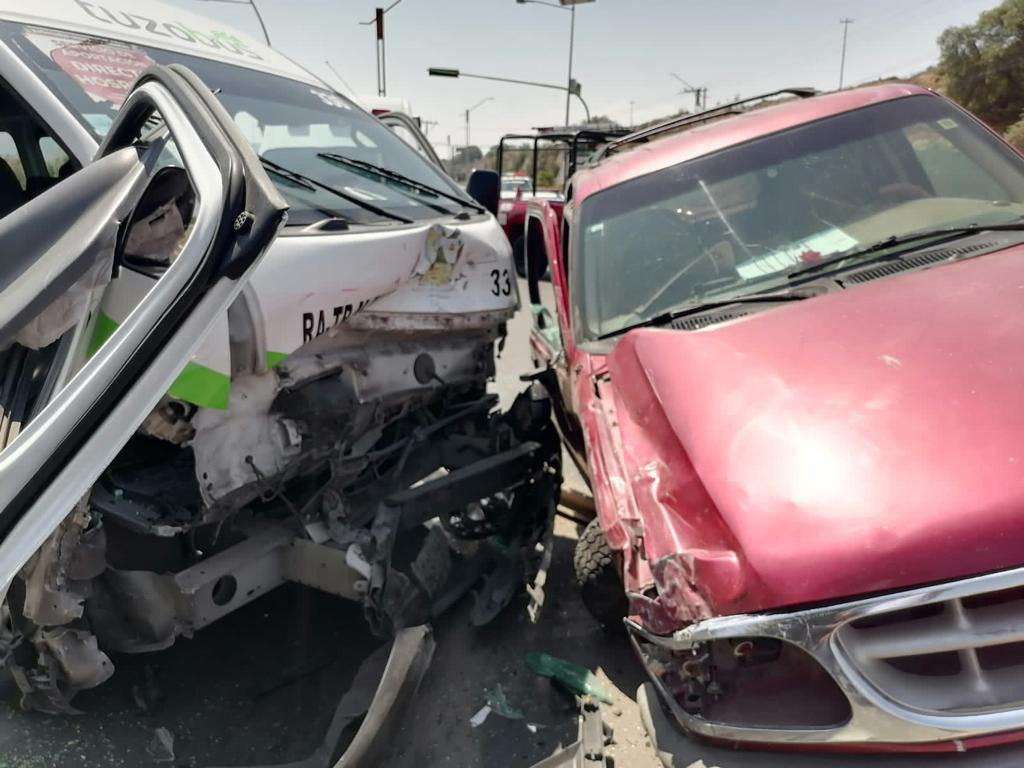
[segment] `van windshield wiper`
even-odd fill
[[[475,210],[479,213],[486,212],[483,207],[450,193],[414,179],[391,169],[372,163],[332,152],[319,152],[318,156],[330,162],[371,172],[425,194],[442,197],[457,203],[461,206]]]
[[[781,302],[798,301],[808,298],[813,294],[803,293],[797,293],[787,290],[777,292],[740,295],[664,312],[652,317],[599,336],[602,340],[623,334],[635,329],[645,327],[656,327],[686,316],[694,315],[737,304],[777,303]]]
[[[311,191],[322,189],[355,205],[382,217],[407,224],[413,223],[413,220],[388,211],[319,181],[311,177],[292,170],[261,156],[260,160],[265,169],[280,177],[285,178],[302,187]]]
[[[1024,231],[1024,221],[1018,220],[1013,222],[1002,224],[980,225],[975,224],[959,227],[939,228],[914,232],[903,235],[894,235],[862,248],[838,253],[825,259],[787,273],[786,278],[792,279],[819,272],[851,260],[858,260],[855,266],[863,266],[863,262],[859,261],[862,257],[892,248],[907,245],[912,245],[923,240],[936,239],[935,245],[979,233],[991,231]],[[897,258],[907,251],[903,250],[896,253],[887,254],[882,258]]]

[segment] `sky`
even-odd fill
[[[577,7],[573,71],[593,115],[605,115],[625,125],[693,107],[693,95],[683,94],[673,72],[694,87],[707,86],[710,104],[793,85],[832,89],[838,85],[843,27],[839,19],[850,18],[845,75],[847,85],[917,72],[938,60],[937,36],[947,27],[973,22],[980,12],[998,4],[998,0],[595,0]],[[448,141],[461,146],[465,141],[464,110],[490,98],[471,113],[471,142],[485,147],[494,144],[502,134],[564,123],[565,92],[478,80],[428,77],[429,66],[458,68],[465,72],[561,84],[567,81],[570,13],[562,9],[511,0],[403,0],[385,16],[387,95],[407,99],[414,113],[438,124],[428,126],[430,139],[446,157]],[[327,80],[344,94],[359,96],[377,93],[373,27],[359,24],[372,18],[375,6],[391,4],[372,0],[255,0],[265,20],[273,46]],[[251,8],[246,5],[205,0],[166,0],[172,4],[225,21],[257,37],[263,36]],[[572,104],[572,120],[583,119],[581,106]],[[329,60],[344,82],[326,64]]]

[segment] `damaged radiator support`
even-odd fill
[[[145,571],[120,571],[108,569],[103,576],[104,586],[110,590],[110,605],[121,605],[120,611],[106,611],[107,601],[103,600],[89,610],[93,626],[104,647],[121,652],[153,651],[168,647],[178,635],[188,636],[288,581],[299,583],[350,600],[360,600],[358,585],[362,577],[345,563],[345,553],[339,549],[296,537],[294,528],[282,525],[254,524],[246,539],[178,573],[161,574]],[[132,621],[124,620],[126,605],[130,606]]]
[[[561,480],[558,445],[544,405],[525,392],[509,412],[497,416],[475,406],[455,405],[443,416],[413,431],[419,436],[385,455],[387,472],[354,475],[333,470],[326,482],[284,490],[283,482],[261,481],[272,492],[224,522],[190,528],[187,508],[172,503],[175,464],[165,463],[146,488],[131,479],[129,466],[81,504],[23,570],[12,624],[0,647],[22,692],[24,705],[44,712],[74,712],[70,702],[78,691],[100,684],[115,671],[107,652],[139,653],[163,650],[289,581],[362,604],[371,630],[382,637],[427,623],[473,589],[472,622],[482,624],[497,616],[543,562],[544,535],[549,531]]]

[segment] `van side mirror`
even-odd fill
[[[497,215],[500,196],[500,187],[501,183],[499,174],[495,171],[478,169],[473,171],[469,178],[466,190],[471,197],[494,215]]]

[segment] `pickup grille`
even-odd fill
[[[998,243],[986,242],[958,247],[944,248],[904,257],[843,276],[840,281],[844,283],[856,284],[870,281],[901,272],[944,261],[972,254],[995,247]]]
[[[1024,703],[1024,588],[982,594],[885,613],[853,621],[839,630],[838,639],[846,655],[873,686],[890,698],[912,709],[950,715],[1017,709]]]

